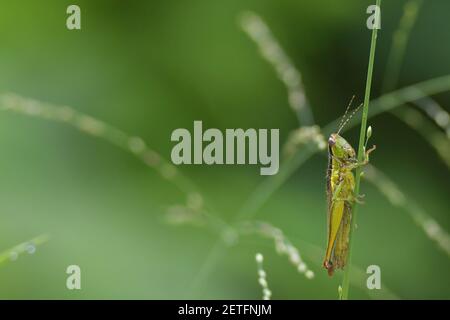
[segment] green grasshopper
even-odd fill
[[[360,106],[356,108],[350,116],[345,120],[347,113],[354,98],[353,97],[341,121],[338,131],[330,135],[328,142],[328,153],[329,159],[327,173],[327,189],[328,211],[327,217],[328,229],[328,239],[326,252],[324,262],[324,266],[327,270],[329,275],[332,276],[335,269],[343,269],[346,264],[352,216],[353,206],[355,202],[360,202],[361,196],[355,195],[355,179],[352,171],[361,166],[366,165],[369,161],[369,154],[377,147],[375,146],[365,152],[364,158],[362,162],[358,161],[354,148],[339,134],[342,129],[358,110]],[[368,133],[365,145],[366,145],[371,133]]]

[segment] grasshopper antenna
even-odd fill
[[[345,119],[345,117],[347,114],[355,98],[355,95],[353,95],[347,107],[343,116],[342,117],[338,127],[339,128],[341,127]]]
[[[337,134],[341,133],[340,132],[350,120],[358,111],[361,107],[363,104],[361,103],[358,107],[353,110],[353,111],[343,123],[342,122],[338,130]]]

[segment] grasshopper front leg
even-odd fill
[[[363,199],[365,195],[363,194],[361,194],[356,196],[352,195],[349,196],[344,198],[336,198],[333,200],[338,201],[346,201],[352,203],[364,204],[364,201],[361,199]]]
[[[354,159],[355,162],[348,165],[348,168],[351,170],[367,165],[369,162],[369,157],[370,153],[377,149],[375,144],[374,146],[365,152],[364,159],[361,161],[356,160],[358,159]]]

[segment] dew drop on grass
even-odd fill
[[[309,270],[305,273],[306,278],[309,279],[313,279],[314,277],[315,276],[313,271]]]
[[[307,267],[305,263],[302,262],[298,264],[298,271],[301,273],[303,273],[307,271]]]
[[[36,251],[36,246],[34,244],[30,243],[31,244],[27,244],[26,249],[26,251],[30,254],[34,254]]]

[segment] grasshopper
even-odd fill
[[[328,232],[327,247],[324,262],[324,266],[327,270],[329,275],[332,276],[335,269],[343,269],[346,264],[353,207],[355,202],[361,202],[361,196],[355,194],[355,178],[352,171],[357,168],[366,165],[369,161],[369,154],[377,147],[375,146],[365,152],[363,161],[358,161],[355,150],[339,133],[351,118],[358,110],[360,106],[356,108],[350,116],[345,120],[347,113],[354,98],[353,96],[341,121],[338,131],[330,135],[328,142],[328,156],[327,181],[327,192],[328,212],[327,216]],[[368,134],[365,145],[366,146],[370,134]]]

